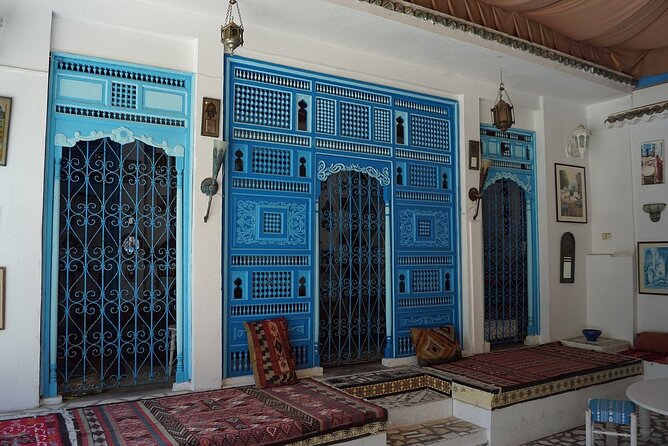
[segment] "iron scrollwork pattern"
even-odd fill
[[[386,334],[385,315],[385,225],[383,191],[382,183],[368,174],[353,169],[345,170],[334,167],[338,171],[330,175],[321,183],[320,207],[320,325],[319,336],[321,365],[326,366],[372,361],[382,358]]]
[[[175,158],[167,156],[164,150],[136,141],[121,144],[108,137],[93,141],[78,141],[72,148],[64,149],[60,170],[60,204],[61,208],[59,246],[59,309],[57,353],[60,393],[81,394],[113,387],[170,381],[169,347],[175,320],[176,280],[176,199],[177,177]]]
[[[320,181],[324,181],[330,176],[337,173],[345,171],[352,171],[366,174],[371,178],[377,179],[381,186],[388,186],[391,182],[389,174],[389,169],[385,168],[381,171],[371,166],[363,167],[357,164],[351,164],[347,165],[342,163],[335,163],[328,166],[323,160],[318,163],[318,178]]]

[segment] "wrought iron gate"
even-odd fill
[[[320,206],[320,323],[319,336],[321,365],[326,366],[375,361],[382,358],[386,336],[385,307],[385,225],[383,188],[379,181],[362,172],[344,171],[329,176],[326,181],[321,181]]]
[[[93,141],[80,141],[71,148],[64,148],[60,165],[60,213],[58,299],[58,391],[67,394],[81,394],[112,387],[171,381],[170,344],[174,347],[176,287],[176,234],[177,178],[175,158],[166,155],[163,150],[138,141],[122,144],[104,138]]]
[[[524,190],[513,181],[508,179],[500,179],[484,189],[483,210],[483,233],[484,257],[485,341],[493,343],[523,342],[527,335],[528,317],[528,271],[527,248],[527,202]]]

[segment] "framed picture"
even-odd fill
[[[473,170],[479,170],[480,152],[480,142],[475,140],[469,140],[469,158],[468,169]]]
[[[657,294],[668,295],[668,242],[638,242],[638,292],[644,294]]]
[[[219,137],[220,107],[220,101],[221,100],[203,97],[202,118],[201,136]]]
[[[586,189],[585,172],[585,167],[560,164],[555,164],[555,171],[557,218],[557,222],[587,223]]]
[[[5,283],[6,267],[0,267],[0,330],[5,330]]]
[[[641,185],[662,184],[664,183],[664,162],[665,158],[664,151],[664,140],[655,140],[641,143]]]
[[[11,108],[12,98],[0,97],[0,166],[6,166],[7,158],[7,150],[9,126],[11,113]]]

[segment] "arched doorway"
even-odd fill
[[[522,343],[527,336],[528,316],[528,284],[527,241],[526,198],[524,190],[513,181],[508,179],[501,179],[486,188],[484,192],[483,209],[484,289],[485,341],[492,343]]]
[[[385,303],[386,297],[385,258],[385,224],[383,188],[378,179],[370,177],[367,173],[349,170],[344,170],[329,176],[320,182],[319,209],[319,263],[320,267],[319,330],[320,362],[323,367],[380,360],[383,356],[386,337]]]

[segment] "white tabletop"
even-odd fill
[[[626,391],[627,398],[642,407],[649,410],[666,415],[668,415],[668,379],[659,379],[655,380],[643,380],[630,385]]]

